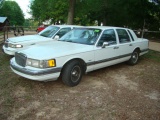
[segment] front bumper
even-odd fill
[[[3,52],[9,55],[15,55],[15,52],[17,52],[17,50],[12,48],[6,48],[3,44],[2,50],[3,48]]]
[[[40,81],[44,81],[57,80],[60,75],[61,68],[56,68],[44,69],[40,69],[36,68],[32,69],[31,67],[28,68],[22,67],[17,64],[16,63],[14,59],[15,58],[11,59],[10,64],[10,66],[13,71],[14,72],[19,75],[26,78],[33,80]]]

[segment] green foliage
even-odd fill
[[[32,1],[31,5],[30,9],[31,7],[31,12],[34,18],[40,22],[38,23],[40,23],[46,20],[52,19],[52,22],[56,22],[60,20],[63,22],[66,22],[68,7],[68,3],[66,1],[62,0],[44,0],[46,1],[40,0],[36,0]]]
[[[22,26],[27,27],[36,27],[37,29],[38,23],[39,22],[32,20],[34,19],[25,19],[24,25]]]
[[[147,59],[154,60],[152,61],[160,62],[160,52],[151,50],[149,50],[149,52],[143,56],[142,57],[142,58]]]
[[[87,25],[94,25],[96,19],[98,22],[98,26],[102,21],[104,25],[111,26],[130,27],[128,28],[136,29],[143,28],[143,26],[148,29],[153,30],[158,30],[160,25],[160,4],[156,5],[153,3],[148,2],[148,0],[76,0],[75,11],[74,24]],[[60,20],[63,22],[61,23],[66,23],[67,16],[68,14],[69,4],[69,0],[48,0],[44,1],[40,0],[34,0],[31,5],[32,15],[33,13],[34,18],[40,21],[41,22],[50,19],[52,19],[52,23],[53,23]]]
[[[142,30],[144,23],[144,19],[146,23],[145,26],[145,28],[156,29],[158,30],[158,26],[160,19],[160,5],[156,5],[152,3],[148,2],[148,0],[106,0],[82,0],[81,1],[77,1],[76,10],[76,15],[79,21],[84,21],[84,19],[88,20],[91,23],[93,23],[93,21],[98,20],[100,26],[100,22],[102,22],[105,24],[103,25],[112,26],[129,27],[135,29],[141,28]],[[87,17],[87,18],[85,17],[86,15]]]
[[[14,1],[5,1],[1,9],[0,8],[1,13],[0,11],[0,16],[3,16],[8,17],[9,21],[10,21],[10,25],[23,25],[24,21],[24,17],[23,13],[18,4]]]

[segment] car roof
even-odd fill
[[[61,28],[66,27],[81,27],[83,26],[75,25],[50,25],[52,26],[56,26]]]
[[[127,28],[122,27],[108,26],[87,26],[73,25],[50,25],[52,26],[56,26],[61,28],[66,27],[75,27],[88,28],[92,28],[104,30],[107,29],[129,29]]]
[[[108,26],[86,26],[83,28],[92,28],[105,30],[106,29],[127,29],[129,28],[120,27]]]

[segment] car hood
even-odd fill
[[[22,36],[10,38],[6,41],[13,43],[19,43],[30,42],[30,41],[34,42],[39,41],[37,42],[49,40],[53,40],[53,39],[45,37],[38,35],[25,35],[27,36]]]
[[[41,44],[34,45],[31,47],[25,50],[19,51],[24,54],[29,58],[42,60],[46,59],[50,59],[60,57],[69,55],[74,54],[81,53],[93,50],[94,45],[87,45],[75,43],[68,42],[56,41],[53,41],[49,42]]]

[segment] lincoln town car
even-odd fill
[[[29,35],[16,37],[10,38],[7,39],[4,44],[2,48],[5,53],[9,55],[15,55],[15,52],[20,51],[26,49],[30,47],[32,47],[32,45],[33,45],[45,42],[56,40],[58,39],[75,27],[79,27],[78,26],[70,25],[53,25],[49,26],[43,30],[39,33],[35,35]]]
[[[42,81],[57,80],[60,76],[60,78],[66,85],[71,86],[75,86],[79,84],[82,78],[83,74],[87,73],[91,71],[95,70],[109,66],[123,62],[127,62],[130,65],[135,65],[138,61],[140,56],[148,52],[148,40],[143,38],[137,38],[137,37],[133,30],[127,28],[115,27],[94,26],[90,27],[84,27],[76,28],[72,30],[63,36],[57,41],[52,41],[45,43],[33,46],[29,48],[15,53],[15,57],[11,58],[10,65],[11,69],[17,74],[21,76],[33,80]]]

